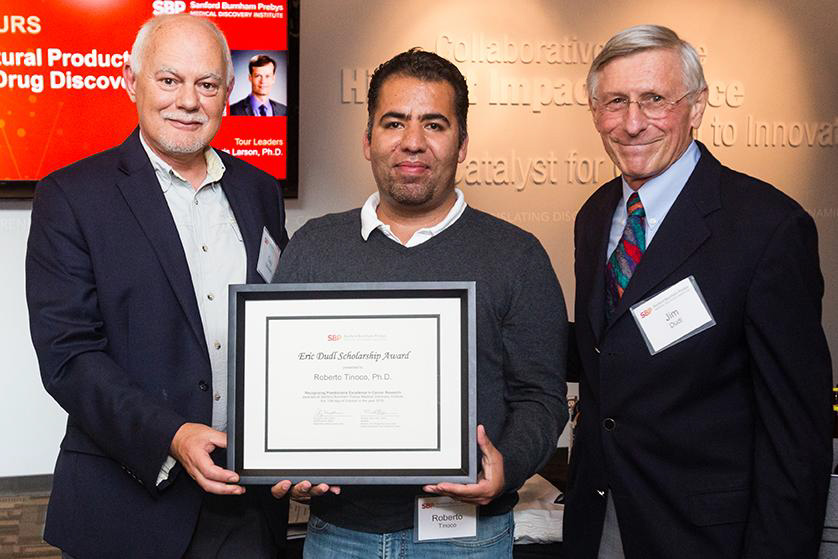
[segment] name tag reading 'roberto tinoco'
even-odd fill
[[[476,536],[477,530],[477,509],[476,505],[460,502],[446,496],[438,497],[416,497],[416,508],[414,540],[418,542],[424,541],[470,537]]]
[[[636,322],[651,354],[653,355],[678,343],[715,325],[715,321],[701,293],[694,277],[689,276],[650,298],[631,306],[630,311]]]

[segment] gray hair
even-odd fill
[[[226,84],[229,86],[233,79],[234,73],[230,49],[223,33],[214,23],[207,19],[186,14],[166,14],[153,17],[148,20],[140,27],[132,47],[130,58],[130,65],[134,75],[139,74],[147,41],[154,31],[166,22],[177,19],[187,19],[201,23],[215,35],[223,52],[226,66]]]
[[[591,100],[598,84],[599,73],[605,65],[614,59],[634,54],[645,50],[658,49],[671,49],[677,51],[681,59],[683,70],[683,82],[690,92],[703,91],[707,86],[699,56],[694,47],[687,42],[679,38],[675,32],[666,27],[655,25],[638,25],[621,31],[608,40],[603,49],[592,62],[587,78],[587,86],[589,101]]]

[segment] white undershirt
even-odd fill
[[[462,214],[467,206],[465,202],[463,192],[459,189],[455,189],[456,197],[455,203],[444,219],[435,225],[417,230],[407,242],[403,243],[391,230],[390,226],[382,222],[378,217],[376,210],[380,203],[380,195],[378,191],[370,195],[361,209],[361,235],[365,242],[374,229],[379,229],[386,236],[392,240],[408,248],[414,247],[426,241],[451,226]]]

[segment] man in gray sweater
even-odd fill
[[[311,498],[312,512],[305,549],[305,557],[328,558],[409,557],[460,557],[468,548],[469,557],[512,557],[512,511],[520,485],[543,465],[555,450],[558,436],[567,419],[565,372],[567,321],[562,292],[546,252],[535,237],[517,227],[467,206],[461,191],[455,188],[456,167],[466,158],[468,93],[465,80],[454,65],[433,53],[412,49],[381,65],[372,77],[368,97],[369,121],[362,148],[371,165],[377,188],[362,208],[311,220],[295,234],[283,255],[277,279],[281,282],[457,281],[477,281],[477,440],[481,455],[481,470],[476,484],[442,483],[424,486],[347,486],[340,488],[301,482],[292,490],[295,498]],[[424,493],[449,496],[479,507],[476,536],[459,539],[414,542],[415,497]]]

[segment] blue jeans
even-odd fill
[[[512,512],[510,512],[498,516],[478,517],[477,528],[477,536],[453,540],[433,541],[414,543],[413,538],[413,529],[381,534],[356,531],[342,528],[326,522],[315,516],[310,517],[304,550],[304,559],[457,559],[461,558],[478,559],[512,558],[513,535],[514,529]]]

